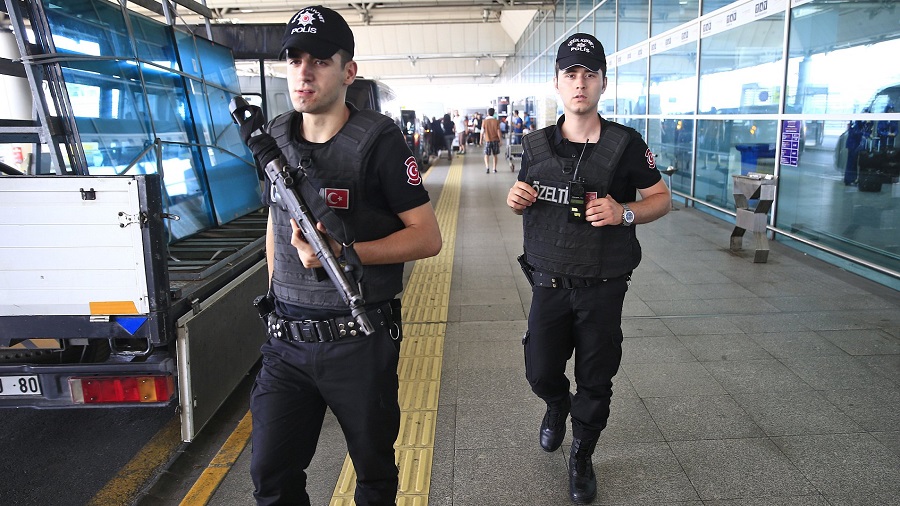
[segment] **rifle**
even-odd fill
[[[297,175],[298,180],[288,171],[287,162],[271,135],[262,130],[265,120],[259,107],[250,105],[243,97],[237,96],[230,101],[229,109],[235,123],[239,125],[242,138],[254,154],[266,177],[275,187],[283,207],[297,223],[305,239],[314,250],[325,271],[351,310],[352,315],[363,332],[368,336],[375,331],[364,309],[365,301],[359,292],[348,279],[346,273],[352,271],[353,266],[347,263],[341,263],[335,256],[328,241],[316,227],[317,221],[312,214],[304,196],[294,189],[295,184],[307,183],[305,170],[301,167]],[[345,253],[355,256],[351,243],[343,244]]]

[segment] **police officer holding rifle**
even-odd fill
[[[353,33],[339,13],[320,6],[302,8],[289,20],[282,42],[282,55],[286,57],[288,86],[294,111],[277,117],[260,132],[247,114],[255,113],[238,100],[232,107],[244,138],[270,182],[263,197],[270,207],[266,246],[273,314],[266,317],[269,340],[262,346],[263,362],[250,398],[253,421],[251,472],[257,505],[310,505],[306,487],[306,471],[316,450],[326,408],[330,408],[341,425],[357,477],[354,501],[358,505],[395,505],[398,481],[393,445],[398,434],[400,420],[397,371],[401,334],[398,294],[402,291],[403,262],[437,255],[442,245],[438,224],[415,161],[399,129],[390,118],[371,111],[358,111],[345,101],[347,89],[357,75]],[[319,222],[302,223],[303,207]],[[282,153],[285,170],[277,167]]]

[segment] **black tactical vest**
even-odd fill
[[[294,133],[299,131],[302,117],[301,113],[291,112],[280,115],[271,122],[269,130],[288,161],[288,167],[299,168],[302,159],[309,180],[335,212],[350,227],[359,243],[384,237],[403,228],[402,220],[388,210],[371,205],[366,194],[368,173],[365,169],[377,138],[390,127],[397,128],[390,118],[370,110],[357,111],[348,104],[352,112],[348,121],[330,142],[313,150],[304,147],[294,138]],[[318,282],[315,270],[303,268],[295,248],[289,243],[292,232],[289,214],[277,204],[270,207],[275,241],[275,254],[272,290],[278,300],[299,306],[341,310],[349,308],[330,279],[323,274]],[[365,265],[360,291],[367,305],[392,300],[402,289],[403,264]]]
[[[535,269],[577,278],[614,278],[630,273],[641,261],[641,250],[635,234],[635,227],[613,226],[595,227],[584,221],[576,223],[569,223],[568,182],[572,180],[577,161],[556,155],[550,141],[555,125],[527,134],[523,139],[524,148],[528,154],[527,181],[538,189],[538,200],[523,211],[524,245],[527,260]],[[620,126],[607,123],[589,157],[578,164],[577,176],[583,180],[586,193],[596,193],[597,198],[606,196],[618,162],[630,140],[630,133]]]

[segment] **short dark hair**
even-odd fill
[[[493,116],[495,112],[495,109],[493,108],[489,108],[488,110],[488,114],[489,116]]]

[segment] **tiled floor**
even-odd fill
[[[595,504],[614,505],[898,505],[900,495],[900,295],[773,242],[767,264],[753,264],[751,250],[734,255],[728,248],[731,226],[691,209],[681,209],[637,230],[645,252],[625,301],[624,358],[615,382],[611,417],[594,457],[599,491]],[[504,166],[498,174],[484,174],[483,159],[472,151],[465,160],[436,431],[429,504],[438,506],[567,505],[567,443],[556,453],[544,453],[537,444],[537,432],[544,408],[525,382],[521,341],[532,296],[514,258],[521,252],[521,219],[506,207],[505,198],[515,176]],[[328,504],[346,451],[337,423],[329,416],[310,474],[309,490],[315,504]],[[248,447],[217,491],[210,505],[252,504]],[[447,172],[447,161],[439,161],[426,182],[436,200]]]

